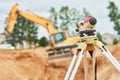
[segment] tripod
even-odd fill
[[[88,80],[88,69],[86,56],[86,52],[87,50],[90,54],[92,59],[93,65],[93,77],[94,79],[92,80],[97,80],[95,68],[96,62],[95,54],[94,53],[95,47],[99,48],[104,56],[114,65],[116,69],[120,72],[120,65],[117,61],[105,47],[100,41],[98,41],[97,37],[93,36],[86,36],[88,37],[83,37],[82,36],[81,41],[77,49],[75,54],[74,55],[69,68],[65,77],[64,80],[74,80],[75,75],[77,71],[81,61],[83,57],[85,58],[84,61],[85,78],[85,80]],[[77,57],[78,55],[78,59]],[[73,73],[72,71],[73,69]]]
[[[81,40],[80,41],[79,46],[77,48],[76,52],[75,52],[70,65],[65,77],[64,80],[74,80],[74,78],[75,76],[81,61],[84,56],[84,68],[85,76],[85,80],[88,80],[88,66],[86,52],[90,52],[89,53],[92,59],[92,66],[93,72],[92,70],[93,76],[93,80],[97,80],[96,69],[96,60],[94,52],[95,48],[95,47],[100,49],[101,53],[112,63],[110,64],[114,64],[113,65],[120,73],[120,65],[117,60],[116,60],[105,46],[98,40],[96,36],[94,36],[94,33],[91,34],[91,32],[93,32],[96,30],[89,30],[85,31],[81,31],[83,32],[82,35],[80,35]],[[89,20],[86,20],[90,22],[90,19],[93,19],[93,16],[92,18],[89,18]],[[87,34],[87,36],[84,36],[84,34]],[[95,22],[96,23],[94,20],[93,23]]]

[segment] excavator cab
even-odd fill
[[[49,36],[49,43],[51,46],[55,46],[53,45],[56,44],[64,41],[64,39],[65,41],[67,37],[66,36],[65,32],[58,32]]]
[[[55,43],[58,43],[63,41],[66,40],[66,36],[64,32],[60,32],[54,35],[55,41]]]

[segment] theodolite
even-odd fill
[[[80,42],[76,50],[76,52],[75,52],[70,65],[67,72],[65,77],[64,80],[74,80],[74,78],[75,76],[81,61],[84,56],[84,68],[85,76],[85,80],[86,80],[90,79],[88,77],[88,68],[87,55],[85,54],[89,53],[92,59],[92,64],[93,80],[97,80],[96,69],[96,63],[97,65],[95,54],[95,49],[98,48],[99,48],[101,52],[111,63],[111,65],[112,63],[114,67],[120,72],[120,66],[119,62],[115,59],[109,51],[98,39],[95,34],[96,30],[96,26],[95,26],[97,22],[96,18],[92,16],[87,17],[85,20],[84,20],[77,23],[77,27],[76,31],[78,32],[81,39],[80,38]]]

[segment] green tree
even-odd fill
[[[53,22],[56,29],[58,29],[58,21],[57,23],[58,19],[58,15],[57,17],[58,14],[56,10],[54,10],[56,9],[52,7],[49,12],[51,13],[50,17],[49,17],[52,22]]]
[[[16,22],[15,27],[10,37],[7,38],[7,42],[11,44],[16,47],[17,42],[18,43],[22,45],[22,49],[23,47],[23,41],[28,42],[31,48],[32,43],[35,44],[37,40],[37,31],[38,27],[32,22],[20,16],[18,16],[18,18]]]
[[[25,38],[25,42],[26,40],[29,44],[31,49],[32,45],[35,45],[37,42],[38,41],[37,37],[38,31],[37,33],[38,28],[33,22],[27,21],[27,25],[25,26],[24,31],[26,33],[24,33],[26,37]]]
[[[113,40],[113,44],[117,44],[119,42],[116,38]]]
[[[22,30],[23,29],[19,27],[21,27],[21,22],[22,24],[25,20],[20,17],[22,16],[19,16],[16,22],[15,27],[10,37],[7,38],[7,42],[11,44],[16,47],[17,42],[18,43],[22,45],[23,45],[22,42],[24,38],[25,40]]]
[[[48,46],[48,42],[47,38],[43,36],[39,41],[39,46],[44,47]]]
[[[110,1],[109,4],[110,5],[106,8],[109,9],[109,15],[108,16],[110,17],[110,21],[114,23],[114,30],[117,31],[117,34],[120,35],[120,13],[117,6],[116,6],[114,2]]]
[[[102,40],[102,36],[98,31],[96,35],[98,39],[98,40],[102,42],[103,44],[107,45],[107,43],[106,43]]]
[[[68,33],[70,31],[71,33],[74,28],[75,30],[76,24],[77,23],[85,18],[90,15],[88,11],[87,11],[84,7],[82,12],[81,12],[78,10],[74,8],[71,8],[71,10],[68,6],[65,6],[61,7],[59,11],[56,11],[55,8],[52,7],[50,10],[50,15],[49,19],[54,23],[56,29],[63,30],[68,30]]]

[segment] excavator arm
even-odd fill
[[[14,28],[14,26],[16,22],[17,18],[19,15],[25,18],[26,19],[27,19],[42,26],[47,29],[47,31],[51,34],[57,33],[56,32],[56,31],[52,22],[49,20],[40,16],[28,13],[18,10],[18,4],[15,4],[12,8],[9,14],[9,15],[6,20],[7,28],[7,32],[9,36],[12,32]]]
[[[7,29],[8,36],[11,34],[14,28],[17,18],[19,15],[26,19],[27,19],[33,22],[38,24],[47,29],[47,30],[50,35],[49,36],[49,40],[50,46],[47,50],[49,55],[53,54],[57,52],[59,52],[59,54],[61,51],[64,52],[70,51],[70,53],[72,52],[72,48],[76,47],[77,42],[79,41],[79,37],[69,37],[68,33],[66,32],[68,31],[63,31],[63,30],[58,32],[58,31],[55,30],[53,23],[49,20],[40,16],[30,12],[31,13],[24,12],[18,9],[18,4],[15,4],[12,8],[6,20],[7,28]],[[66,55],[66,56],[68,55],[64,54],[62,56]],[[60,54],[60,56],[58,55],[60,58],[61,54]],[[52,56],[51,58],[53,58]]]

